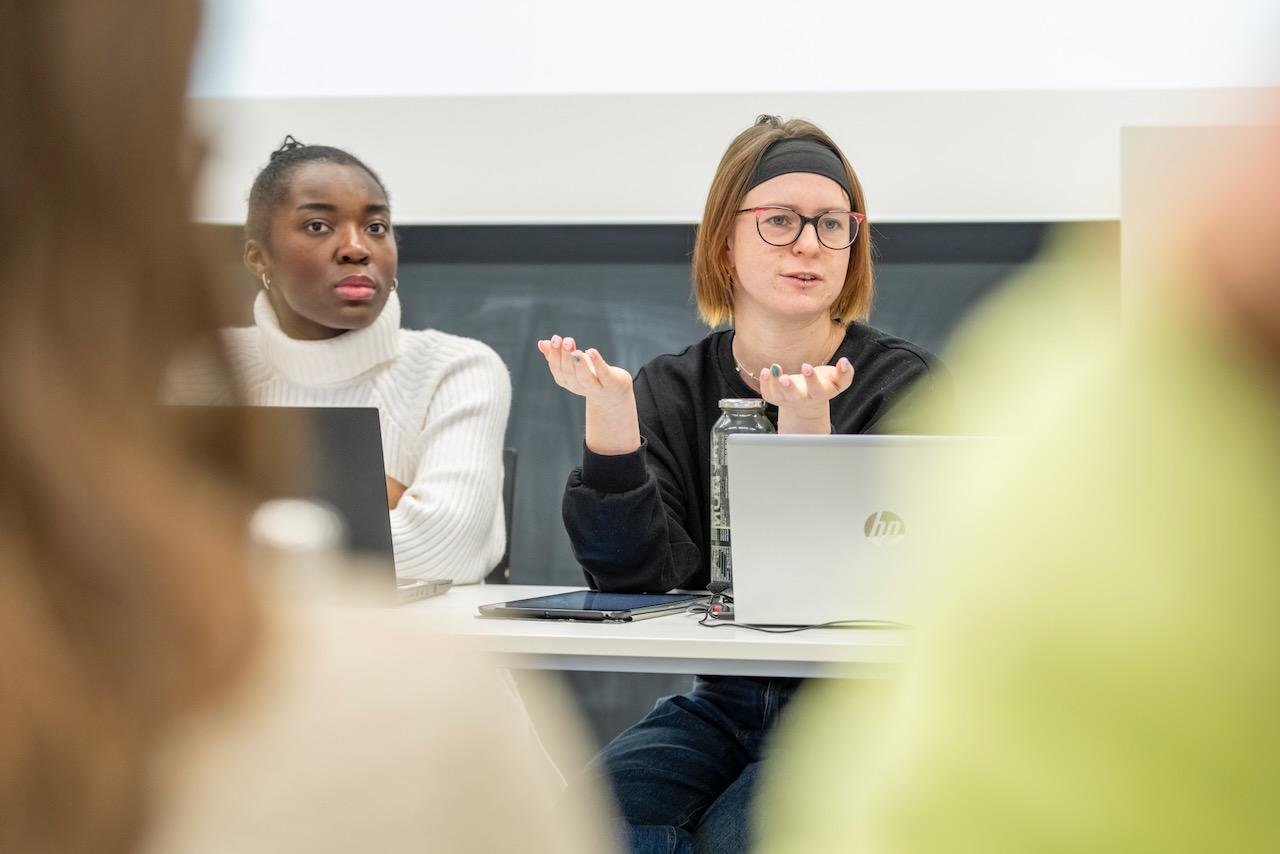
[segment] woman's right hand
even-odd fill
[[[563,388],[586,399],[586,442],[589,449],[598,454],[616,455],[633,452],[641,445],[631,375],[624,369],[609,365],[596,349],[580,350],[573,338],[554,335],[549,339],[539,340],[536,345],[545,358],[554,381]]]
[[[557,384],[573,393],[589,399],[620,401],[631,393],[632,379],[630,374],[623,369],[608,365],[598,351],[593,348],[585,351],[579,350],[574,338],[555,335],[548,340],[539,340],[537,344],[539,351],[544,355],[553,378]]]

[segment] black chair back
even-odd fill
[[[503,486],[503,497],[505,524],[505,546],[503,555],[500,561],[485,578],[485,584],[509,584],[511,572],[510,560],[517,461],[517,449],[504,447],[503,454],[504,479]]]

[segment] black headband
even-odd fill
[[[830,178],[844,189],[852,206],[857,204],[848,174],[840,157],[826,145],[811,138],[788,138],[773,143],[761,157],[754,174],[746,189],[747,191],[777,176],[792,173],[811,173]]]

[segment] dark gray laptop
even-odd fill
[[[348,550],[362,559],[358,563],[362,572],[373,572],[378,579],[384,579],[388,594],[387,604],[397,604],[433,596],[450,588],[451,580],[397,578],[389,516],[379,413],[375,408],[331,407],[253,407],[266,417],[305,425],[311,437],[303,484],[304,497],[323,501],[338,511],[346,526]]]
[[[300,451],[295,488],[279,498],[303,498],[321,502],[336,511],[345,525],[345,548],[355,559],[350,561],[351,571],[361,573],[375,591],[385,590],[385,598],[377,597],[382,604],[392,605],[428,597],[447,591],[453,582],[443,579],[397,579],[389,515],[379,414],[375,408],[333,407],[289,407],[247,406],[253,420],[265,429],[295,435],[294,447]],[[198,418],[205,407],[180,407]]]

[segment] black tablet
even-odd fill
[[[701,593],[623,594],[583,590],[479,606],[479,616],[495,618],[580,620],[602,622],[627,622],[682,611],[694,604],[708,600],[710,595]]]

